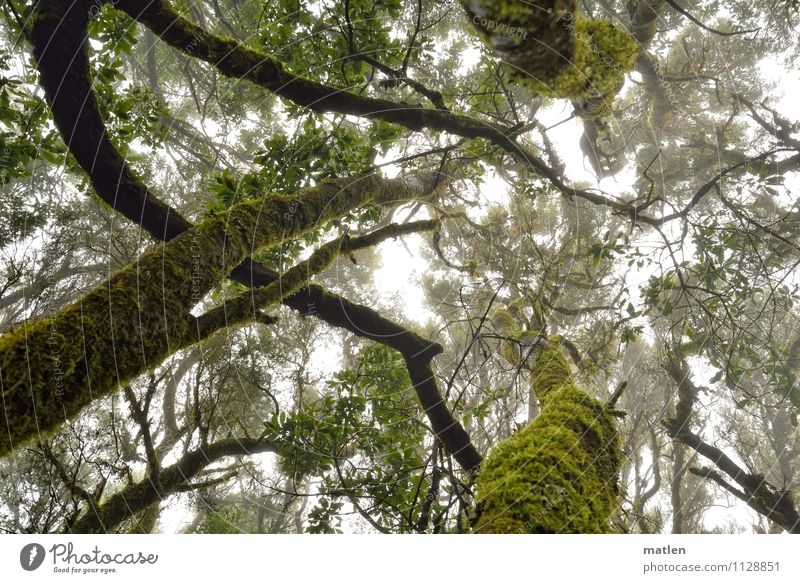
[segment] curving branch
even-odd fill
[[[243,437],[223,439],[185,454],[181,459],[161,471],[157,482],[146,478],[140,482],[127,486],[110,497],[102,505],[92,507],[67,530],[73,533],[106,533],[113,530],[125,520],[145,510],[150,506],[173,494],[190,489],[191,480],[209,465],[226,457],[237,456],[247,456],[260,453],[277,451],[275,445],[268,441]]]
[[[31,35],[42,85],[52,108],[56,125],[65,141],[88,175],[101,198],[129,219],[140,225],[158,240],[168,241],[189,229],[191,224],[178,213],[157,199],[131,170],[108,137],[89,80],[89,66],[86,38],[90,10],[97,2],[61,0],[37,5],[36,34]],[[313,315],[333,326],[344,329],[360,337],[381,343],[399,351],[413,366],[410,370],[415,389],[435,431],[448,451],[465,470],[474,471],[482,459],[458,421],[450,414],[433,376],[428,374],[431,359],[442,352],[441,346],[382,316],[368,307],[351,302],[316,285],[308,285],[283,300],[284,304],[303,314]],[[230,278],[251,287],[267,286],[278,279],[278,274],[247,257],[228,274]],[[441,185],[438,173],[416,186],[435,189]],[[109,179],[109,173],[95,160],[101,160],[115,169],[118,179]],[[486,124],[474,123],[494,135],[503,133]],[[374,108],[394,104],[366,100]],[[329,94],[342,92],[321,86]],[[211,34],[203,30],[198,42]],[[265,56],[252,52],[259,61]]]
[[[739,486],[739,490],[732,486],[717,471],[705,469],[689,469],[693,473],[712,480],[745,502],[753,509],[782,527],[789,533],[800,534],[800,513],[795,506],[792,494],[787,490],[779,489],[770,484],[763,475],[748,472],[737,464],[720,449],[707,443],[698,435],[686,429],[680,430],[673,422],[665,421],[663,423],[669,435],[692,448],[711,462]]]
[[[674,0],[666,0],[667,4],[679,13],[701,28],[716,35],[728,37],[758,32],[760,28],[738,31],[731,31],[727,32],[712,28],[706,25],[681,6]]]

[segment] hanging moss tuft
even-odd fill
[[[590,396],[575,386],[569,367],[561,352],[559,339],[551,338],[539,356],[532,377],[533,388],[542,405],[541,413],[532,423],[496,446],[485,461],[477,478],[476,510],[479,516],[473,531],[479,533],[600,533],[609,531],[609,520],[618,503],[620,494],[618,480],[622,457],[615,419],[600,401]]]
[[[582,101],[603,97],[603,102],[589,114],[598,118],[610,112],[610,102],[623,86],[625,74],[633,70],[640,46],[629,32],[607,20],[594,20],[578,14],[575,0],[550,0],[533,4],[519,0],[461,0],[471,19],[472,25],[494,52],[510,66],[510,76],[513,81],[527,86],[538,95]]]
[[[575,100],[586,99],[595,96],[605,97],[606,103],[595,115],[607,113],[610,107],[610,102],[623,86],[626,74],[634,68],[638,54],[638,44],[628,32],[608,21],[588,19],[584,17],[575,17],[573,34],[574,44],[572,62],[560,68],[554,77],[542,79],[519,74],[515,76],[534,91],[544,96],[567,98]]]

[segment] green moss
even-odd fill
[[[184,294],[184,281],[191,280],[192,272],[165,247],[146,254],[138,264],[121,270],[100,286],[75,303],[46,318],[21,324],[0,337],[0,377],[2,381],[4,412],[9,429],[0,436],[0,453],[4,453],[38,435],[47,436],[58,424],[71,417],[94,399],[107,393],[119,383],[161,361],[169,352],[173,343],[179,348],[192,333],[186,307],[191,302],[191,293]]]
[[[504,23],[510,26],[521,26],[541,28],[547,27],[554,18],[574,8],[574,2],[562,0],[553,0],[541,2],[534,4],[526,2],[511,0],[484,0],[479,2],[464,0],[463,4],[476,15],[498,23]]]
[[[381,203],[407,200],[423,193],[402,180],[386,180],[376,176],[335,180],[306,190],[296,197],[273,195],[240,203],[145,253],[137,263],[123,269],[81,299],[49,317],[16,326],[0,338],[0,378],[7,431],[0,432],[0,456],[37,437],[45,437],[95,399],[108,394],[120,384],[158,364],[170,354],[198,340],[198,331],[190,310],[237,265],[256,250],[282,242],[370,202]]]
[[[542,402],[542,412],[532,423],[496,446],[484,462],[477,479],[476,508],[479,516],[473,531],[480,533],[596,533],[609,531],[609,518],[617,506],[619,497],[618,477],[622,457],[614,418],[601,403],[575,386],[567,363],[560,352],[558,338],[551,338],[538,360],[532,376],[533,389]]]
[[[531,384],[538,399],[545,405],[552,392],[572,382],[571,368],[561,352],[559,336],[552,336],[547,341],[541,353],[537,356],[535,365],[531,373]]]
[[[608,113],[611,99],[618,93],[624,82],[625,74],[633,69],[638,55],[638,44],[632,35],[622,28],[606,20],[593,20],[577,14],[576,2],[567,0],[551,0],[532,4],[518,0],[461,0],[472,17],[472,24],[495,53],[510,65],[510,76],[513,81],[526,85],[541,96],[585,100],[603,98],[600,105],[590,113],[598,118]]]
[[[573,34],[574,44],[572,62],[560,67],[555,76],[547,76],[541,79],[535,77],[516,75],[519,80],[541,95],[573,99],[587,99],[593,96],[601,96],[609,102],[617,94],[624,84],[625,75],[634,68],[638,54],[638,44],[628,32],[608,21],[602,20],[591,20],[584,17],[575,18]],[[611,103],[607,103],[602,109],[602,113],[607,112]]]
[[[516,319],[509,310],[500,308],[494,312],[491,318],[492,324],[496,331],[507,336],[510,336],[519,330],[519,326]]]

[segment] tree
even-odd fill
[[[797,11],[791,3],[724,2],[727,18],[715,18],[718,2],[574,2],[342,0],[259,2],[60,0],[44,3],[11,0],[3,5],[0,110],[3,194],[0,378],[6,429],[0,436],[4,496],[0,521],[8,532],[151,532],[159,528],[203,532],[371,531],[386,532],[622,532],[743,530],[800,532],[797,491],[798,335],[795,326],[800,208],[791,193],[800,165],[798,126],[782,105],[763,61],[782,57],[781,71],[795,66]],[[415,284],[422,297],[383,299],[375,278],[396,246],[405,244],[424,271]],[[708,524],[705,510],[725,499],[736,509],[729,524]],[[167,525],[162,510],[180,500],[191,510],[181,525]]]

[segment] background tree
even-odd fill
[[[462,532],[477,530],[667,532],[798,531],[797,478],[800,339],[795,325],[800,209],[795,195],[800,137],[779,80],[797,66],[797,13],[793,3],[603,1],[542,3],[557,9],[543,20],[523,2],[412,0],[285,2],[215,1],[136,2],[7,0],[2,6],[0,108],[2,281],[0,287],[0,374],[4,404],[1,527],[10,532],[338,532]],[[614,433],[574,455],[560,455],[555,434],[541,438],[556,411],[537,382],[554,336],[567,367],[563,381],[599,407],[566,416],[589,427],[603,419]],[[501,495],[525,475],[529,459],[550,469],[579,464],[601,473],[609,496],[591,500],[579,492],[564,516],[552,511],[553,481],[542,508],[504,503]],[[580,456],[611,444],[619,454],[604,465]],[[513,444],[540,443],[534,454]]]

